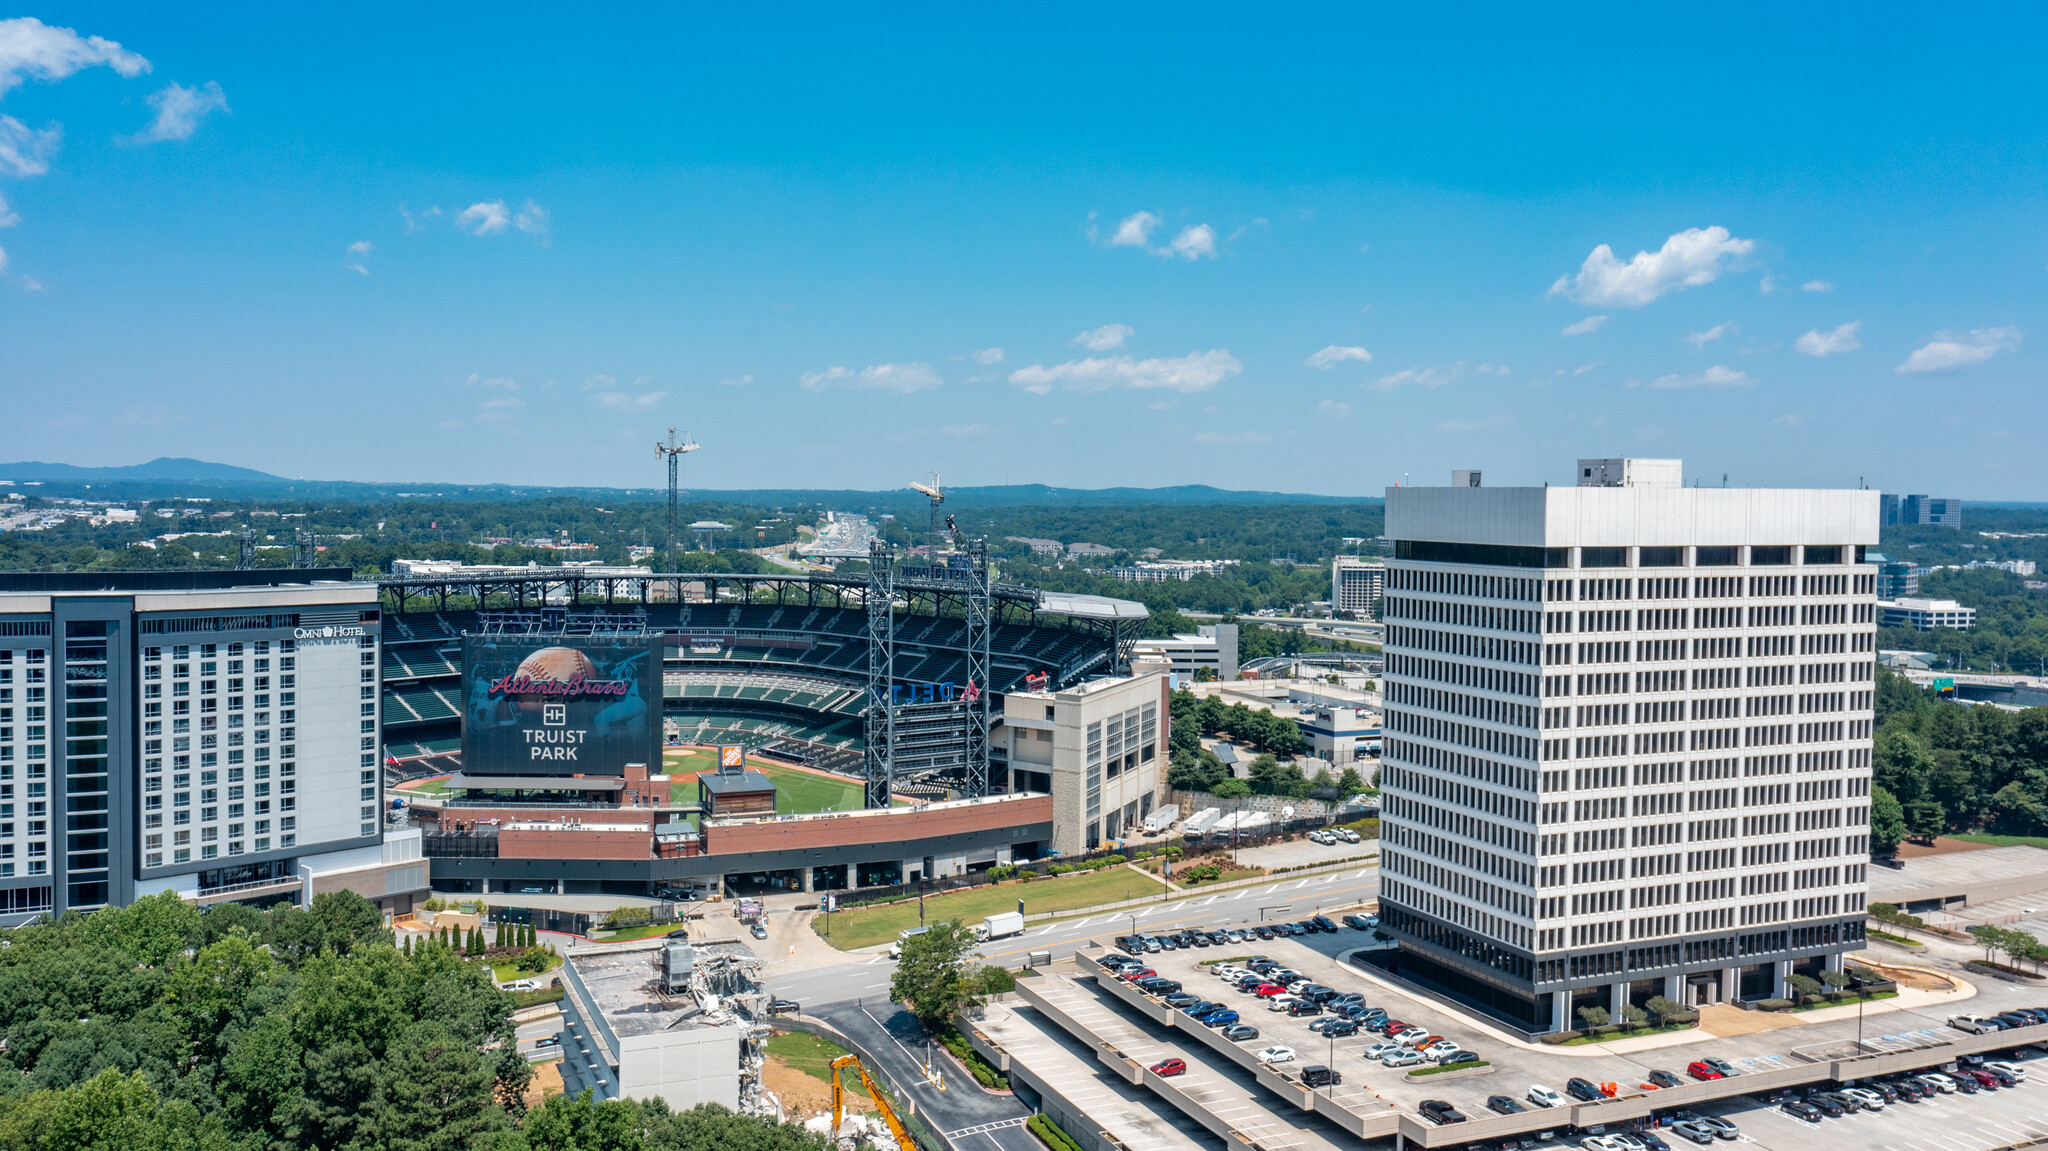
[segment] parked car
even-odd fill
[[[1192,993],[1184,992],[1174,992],[1163,997],[1164,1002],[1170,1007],[1181,1009],[1189,1007],[1203,1002],[1200,997]]]
[[[1503,1115],[1520,1113],[1526,1110],[1519,1102],[1510,1097],[1502,1095],[1489,1096],[1486,1103],[1489,1109]]]
[[[1711,1056],[1701,1060],[1719,1073],[1724,1078],[1731,1078],[1736,1077],[1742,1073],[1731,1063],[1724,1059]]]
[[[1178,1058],[1169,1058],[1153,1065],[1149,1069],[1153,1074],[1163,1077],[1177,1076],[1186,1072],[1187,1066],[1183,1060]]]
[[[1863,1109],[1861,1101],[1840,1091],[1812,1092],[1808,1097],[1810,1101],[1818,1103],[1832,1103],[1842,1108],[1844,1113],[1853,1113]]]
[[[1242,1017],[1237,1011],[1229,1009],[1223,1009],[1211,1012],[1199,1018],[1204,1025],[1212,1028],[1225,1027],[1238,1023]]]
[[[1239,1024],[1232,1024],[1224,1027],[1221,1033],[1222,1037],[1233,1042],[1243,1042],[1259,1039],[1259,1032],[1257,1028],[1249,1025]]]
[[[1868,1088],[1858,1087],[1848,1087],[1841,1089],[1840,1093],[1854,1100],[1863,1108],[1869,1110],[1881,1110],[1885,1105],[1886,1101],[1881,1094]]]
[[[1899,1098],[1905,1101],[1917,1103],[1928,1095],[1932,1089],[1927,1085],[1920,1082],[1915,1077],[1906,1077],[1891,1084],[1898,1093]]]
[[[1728,1140],[1737,1139],[1740,1134],[1739,1129],[1733,1122],[1717,1116],[1703,1114],[1688,1110],[1683,1110],[1675,1113],[1675,1119],[1703,1124],[1712,1130],[1717,1138]]]
[[[1811,1122],[1819,1122],[1823,1116],[1821,1110],[1810,1103],[1794,1098],[1789,1098],[1781,1104],[1781,1110],[1790,1115]]]
[[[1337,924],[1326,916],[1318,914],[1314,916],[1308,921],[1325,933],[1336,933],[1338,929]]]
[[[1342,922],[1351,928],[1363,931],[1370,930],[1376,925],[1367,921],[1367,917],[1357,914],[1345,915]]]
[[[1334,838],[1319,830],[1311,830],[1305,836],[1309,841],[1322,845],[1329,845],[1335,842]]]
[[[1850,1109],[1844,1106],[1840,1101],[1826,1097],[1829,1093],[1822,1092],[1811,1095],[1805,1102],[1821,1112],[1828,1117],[1840,1117],[1847,1113]]]
[[[1691,1062],[1687,1068],[1687,1073],[1697,1080],[1717,1080],[1723,1077],[1722,1073],[1704,1060]]]
[[[1682,1086],[1684,1081],[1674,1074],[1666,1070],[1652,1070],[1649,1078],[1649,1082],[1660,1088],[1666,1088]]]
[[[772,999],[766,1008],[769,1014],[801,1014],[801,1008],[799,1003],[791,999]]]
[[[1338,994],[1332,1002],[1338,1004],[1364,1004],[1364,994],[1357,992],[1350,992]]]
[[[1984,1064],[1984,1069],[2001,1072],[2023,1082],[2026,1078],[2026,1068],[2016,1063],[2008,1061],[1990,1061]]]
[[[1269,999],[1286,995],[1285,986],[1268,982],[1262,983],[1252,990],[1258,998]]]
[[[1599,1087],[1587,1080],[1578,1077],[1568,1078],[1566,1091],[1574,1098],[1583,1101],[1596,1101],[1606,1097]]]
[[[1306,1087],[1315,1088],[1341,1084],[1341,1074],[1333,1068],[1322,1065],[1311,1065],[1303,1069],[1302,1082]]]
[[[1383,1057],[1381,1061],[1384,1065],[1390,1068],[1402,1068],[1420,1065],[1425,1062],[1424,1057],[1411,1050],[1398,1050]]]
[[[1358,833],[1348,828],[1332,828],[1329,832],[1348,844],[1356,844],[1361,842],[1361,838]]]
[[[1322,1009],[1320,1005],[1310,1000],[1303,998],[1298,998],[1287,1006],[1287,1014],[1294,1017],[1301,1017],[1322,1014]]]
[[[1463,1064],[1476,1063],[1480,1061],[1477,1053],[1463,1050],[1435,1053],[1435,1062],[1441,1067],[1453,1067]]]
[[[1382,1040],[1368,1045],[1359,1052],[1363,1058],[1370,1060],[1377,1060],[1389,1054],[1406,1050],[1397,1043],[1389,1040]]]
[[[1467,1118],[1447,1101],[1439,1100],[1423,1100],[1418,1108],[1418,1112],[1433,1123],[1439,1125],[1446,1125],[1466,1122]]]
[[[1251,934],[1256,938],[1260,940],[1270,940],[1275,938],[1275,933],[1270,927],[1262,924],[1257,926],[1252,929]]]
[[[1991,1073],[1975,1068],[1964,1068],[1959,1071],[1959,1075],[1966,1076],[1975,1081],[1983,1090],[1994,1090],[2003,1085]]]
[[[1422,1055],[1434,1057],[1462,1049],[1459,1045],[1447,1039],[1438,1038],[1422,1044],[1418,1044],[1415,1049]]]
[[[1197,999],[1195,1002],[1184,1005],[1180,1009],[1183,1013],[1193,1017],[1199,1018],[1217,1010],[1222,1010],[1224,1006],[1218,1002]]]
[[[1262,1049],[1254,1054],[1254,1058],[1260,1062],[1270,1064],[1277,1064],[1291,1062],[1296,1056],[1292,1048],[1282,1045],[1273,1045]]]
[[[1527,1100],[1533,1105],[1543,1108],[1552,1108],[1564,1105],[1565,1101],[1564,1097],[1554,1090],[1542,1085],[1531,1085],[1526,1094]]]
[[[1916,1077],[1917,1081],[1941,1094],[1954,1093],[1958,1088],[1956,1081],[1944,1074],[1938,1072],[1922,1073]]]
[[[1959,1015],[1949,1019],[1946,1026],[1970,1034],[1984,1034],[2002,1029],[1999,1024],[1973,1015]]]
[[[1124,981],[1134,983],[1141,979],[1155,977],[1158,973],[1153,969],[1141,964],[1127,966],[1117,973],[1117,977]]]
[[[1717,1137],[1714,1129],[1702,1123],[1688,1120],[1681,1120],[1674,1123],[1670,1128],[1672,1132],[1696,1144],[1713,1144]]]

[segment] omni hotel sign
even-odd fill
[[[340,626],[329,625],[317,627],[301,627],[294,630],[294,638],[301,640],[314,640],[352,638],[359,638],[366,635],[366,630],[359,626]]]

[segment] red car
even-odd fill
[[[1286,993],[1283,985],[1267,983],[1261,985],[1254,989],[1254,994],[1260,998],[1271,998]]]
[[[1687,1073],[1697,1080],[1720,1080],[1723,1074],[1704,1062],[1696,1061],[1688,1065]]]
[[[1148,1068],[1152,1073],[1161,1077],[1168,1077],[1183,1074],[1187,1069],[1185,1062],[1177,1058],[1172,1058],[1160,1062]]]
[[[1136,967],[1122,973],[1117,977],[1127,982],[1135,982],[1140,979],[1157,976],[1157,971],[1148,967]]]

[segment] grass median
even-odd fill
[[[1098,871],[1072,874],[1026,883],[1005,883],[927,897],[924,901],[924,923],[950,920],[971,926],[993,914],[1013,910],[1022,898],[1026,914],[1063,911],[1161,894],[1166,889],[1160,882],[1120,866]],[[834,948],[849,950],[891,941],[903,930],[919,926],[919,904],[915,898],[900,903],[860,908],[813,917],[812,926]]]

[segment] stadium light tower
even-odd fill
[[[657,442],[657,456],[666,458],[668,470],[666,551],[663,559],[673,569],[676,540],[679,472],[680,459],[683,454],[699,450],[701,446],[684,433],[683,442],[677,442],[675,426],[668,429],[668,438],[666,442]]]
[[[939,474],[936,470],[932,473],[930,484],[914,481],[909,486],[913,489],[926,495],[930,502],[930,518],[929,531],[933,541],[934,550],[936,550],[936,541],[940,532],[940,507],[945,501],[945,494],[940,484]]]

